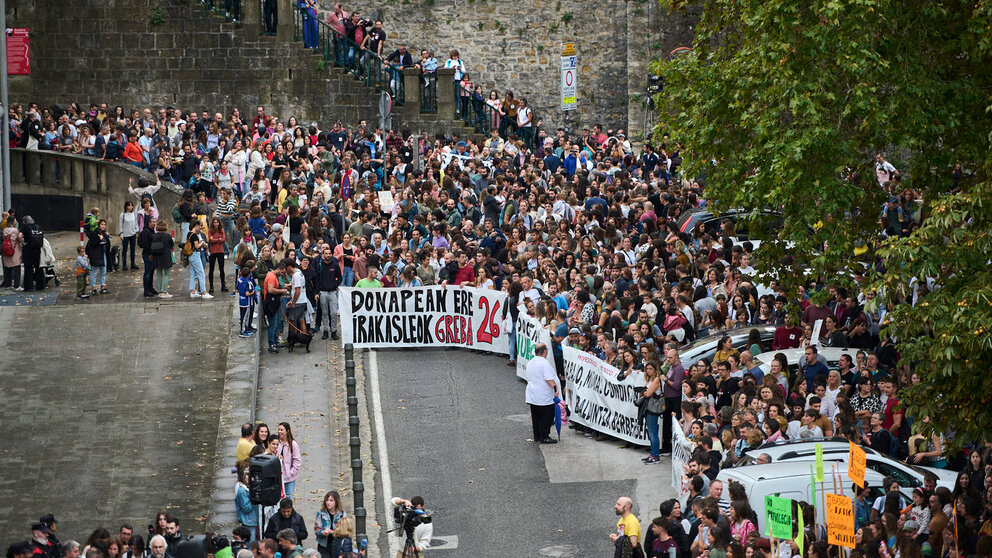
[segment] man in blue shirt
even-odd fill
[[[805,350],[805,363],[801,368],[801,374],[806,383],[807,393],[812,393],[814,389],[814,379],[821,376],[825,379],[829,376],[829,371],[826,366],[817,360],[817,349],[815,345],[810,345]]]

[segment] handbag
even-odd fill
[[[665,410],[665,402],[661,397],[657,396],[652,396],[647,398],[645,410],[649,413],[655,415],[662,415]]]

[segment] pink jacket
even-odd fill
[[[300,448],[294,440],[291,444],[287,444],[280,442],[276,450],[282,461],[282,477],[283,483],[291,482],[296,480],[299,474],[302,463]]]

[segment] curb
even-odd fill
[[[218,434],[215,446],[214,469],[214,481],[211,494],[210,516],[207,520],[207,530],[227,535],[238,525],[235,507],[235,491],[236,477],[231,471],[242,424],[255,421],[257,401],[260,348],[260,335],[257,331],[249,340],[239,337],[239,306],[232,303],[232,319],[230,323],[226,371],[218,425]]]

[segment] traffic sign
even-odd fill
[[[577,106],[577,50],[574,43],[563,43],[561,50],[561,110],[568,111],[576,110]]]

